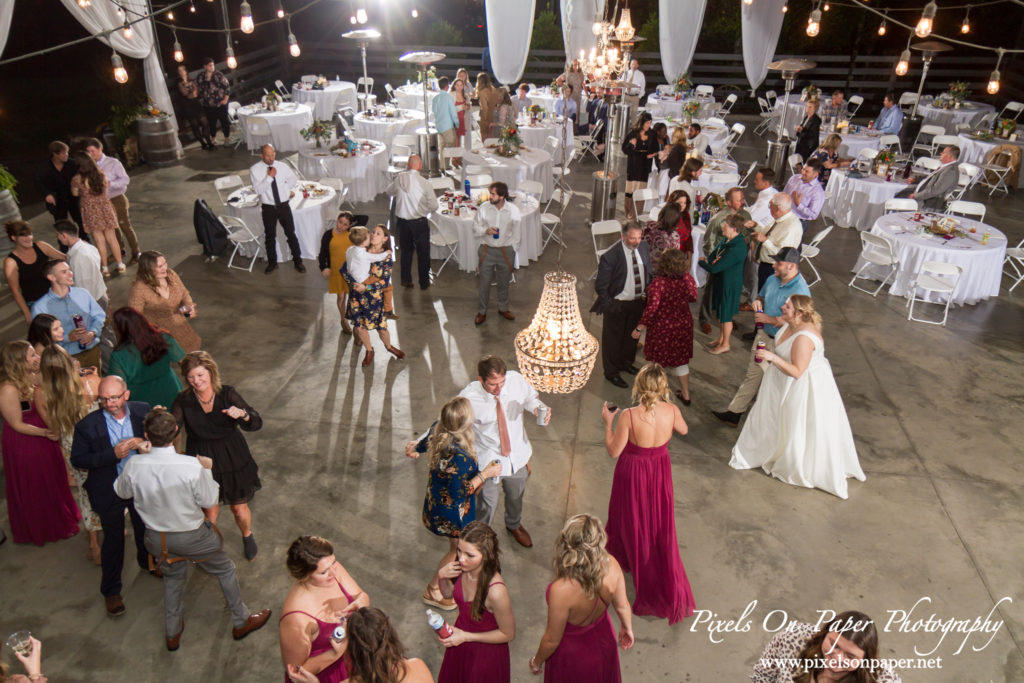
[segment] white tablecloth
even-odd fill
[[[423,111],[423,90],[421,84],[412,84],[398,87],[395,91],[395,97],[400,107],[404,109],[414,109],[421,112]],[[432,99],[437,96],[437,92],[427,90],[427,101],[428,111],[432,104]]]
[[[842,141],[839,148],[839,156],[844,159],[856,159],[862,149],[870,148],[877,149],[880,147],[880,138],[882,134],[872,130],[870,133],[852,133],[840,134]],[[822,143],[833,132],[823,130],[820,135],[820,142]]]
[[[256,150],[266,143],[272,143],[278,153],[294,151],[299,149],[303,141],[299,131],[309,126],[314,121],[311,107],[304,104],[282,103],[278,111],[269,112],[254,104],[238,109],[237,114],[243,128],[246,144],[249,150]],[[249,116],[257,116],[266,119],[271,129],[272,135],[268,137],[250,135],[245,123]]]
[[[894,198],[899,191],[907,187],[907,182],[888,182],[882,177],[871,175],[860,178],[852,178],[847,176],[845,171],[835,170],[831,173],[826,190],[826,198],[821,212],[841,227],[855,227],[861,230],[868,230],[884,211],[884,203],[889,199]]]
[[[918,111],[923,120],[923,124],[943,126],[947,134],[957,134],[956,128],[958,124],[965,123],[970,125],[972,129],[977,127],[984,116],[994,110],[993,105],[977,102],[965,101],[959,109],[942,109],[930,104],[919,105]]]
[[[333,189],[316,183],[301,183],[290,202],[297,237],[302,259],[317,260],[321,237],[328,223],[333,223],[338,210],[338,199]],[[262,219],[262,213],[257,195],[249,185],[234,192],[229,196],[226,211],[228,215],[243,219],[252,232],[258,236],[262,245],[264,230]],[[279,225],[277,229],[277,261],[281,262],[289,259],[290,254],[283,229]],[[302,185],[322,191],[322,196],[312,196],[304,198],[301,191]],[[254,250],[245,250],[250,257]]]
[[[977,139],[971,134],[960,133],[958,137],[960,141],[960,161],[980,166],[984,164],[991,150],[1000,145],[1009,144],[1024,147],[1024,140],[1020,139],[1013,141],[999,137],[988,140]],[[1018,177],[1018,187],[1024,188],[1024,173],[1020,173]]]
[[[324,170],[321,164],[326,165],[329,176],[344,180],[349,191],[349,197],[354,202],[369,202],[386,189],[389,181],[386,174],[388,158],[387,147],[380,142],[371,140],[373,147],[367,154],[361,147],[356,156],[342,157],[329,152],[327,148],[304,148],[299,151],[298,162],[299,169],[307,178],[324,178]],[[362,144],[364,140],[356,140]]]
[[[478,148],[471,151],[467,151],[464,158],[464,163],[485,166],[494,181],[505,182],[512,193],[518,188],[520,182],[526,179],[535,180],[542,183],[544,190],[541,200],[547,202],[553,190],[552,157],[542,149],[532,149],[521,151],[516,157],[510,158],[503,157],[483,148]]]
[[[972,228],[977,232],[967,234],[966,238],[945,239],[930,233],[919,234],[919,225],[912,220],[913,213],[903,212],[881,216],[870,229],[872,233],[887,238],[892,244],[899,260],[899,265],[895,281],[890,290],[893,295],[909,297],[912,284],[922,264],[928,260],[958,265],[964,268],[951,302],[957,305],[974,304],[981,300],[999,295],[1003,262],[1008,241],[1002,232],[990,226],[967,218],[956,217],[965,233]],[[991,232],[988,245],[981,245],[981,239],[986,229]],[[945,302],[944,297],[930,292],[929,300]],[[854,271],[864,265],[864,260],[858,258]],[[875,274],[880,281],[885,271],[881,269]]]
[[[390,149],[394,137],[399,134],[414,134],[417,127],[422,129],[424,117],[422,111],[402,109],[398,111],[402,118],[389,119],[375,117],[367,118],[362,111],[354,117],[354,124],[355,132],[358,137],[381,141]]]
[[[355,111],[357,107],[356,96],[356,87],[354,83],[343,81],[331,81],[321,90],[314,90],[300,84],[295,84],[292,89],[292,98],[294,102],[306,103],[313,107],[315,117],[319,120],[331,120],[337,109],[342,106],[349,106]]]
[[[560,148],[562,139],[561,126],[551,116],[538,122],[536,126],[530,125],[528,117],[520,117],[517,121],[519,134],[525,146],[534,149],[542,149],[546,143],[548,137],[554,137],[558,142]],[[566,154],[574,148],[574,134],[571,126],[567,126],[566,131]],[[561,165],[560,158],[555,160]]]
[[[645,107],[654,117],[662,116],[677,119],[683,118],[683,107],[691,100],[685,99],[676,100],[674,95],[662,97],[655,93],[651,93],[646,100]],[[713,116],[720,107],[714,97],[702,97],[700,98],[689,98],[699,102],[700,107],[694,119],[703,119]]]
[[[538,104],[547,112],[549,116],[553,116],[555,111],[555,103],[561,96],[552,93],[549,87],[544,87],[539,89],[530,90],[527,95],[531,100],[533,104]]]
[[[722,195],[730,188],[738,185],[738,182],[723,183],[711,181],[714,174],[733,173],[738,173],[737,163],[730,160],[718,161],[708,157],[705,162],[701,175],[697,179],[693,186]],[[657,189],[662,199],[666,197],[671,180],[667,169],[659,171],[655,168],[649,176],[648,187]]]
[[[473,226],[477,213],[463,208],[459,217],[448,214],[446,204],[440,196],[441,209],[430,215],[430,219],[439,224],[443,223],[453,228],[460,238],[455,252],[460,269],[467,272],[476,271],[478,264],[478,245],[486,242],[474,235]],[[530,261],[537,261],[541,254],[543,243],[543,235],[540,219],[539,202],[535,199],[522,194],[515,197],[515,204],[521,212],[520,241],[516,249],[517,260],[514,266],[518,267],[528,265]],[[445,255],[443,248],[432,246],[431,258],[443,259]]]
[[[787,102],[782,96],[777,99],[775,110],[781,113],[783,106],[787,107],[785,127],[786,134],[792,138],[795,138],[795,129],[802,121],[806,113],[806,103],[800,100],[800,93],[791,93]],[[778,121],[771,128],[771,132],[774,133],[778,130]]]

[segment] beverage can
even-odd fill
[[[547,415],[549,407],[541,403],[538,407],[537,420],[537,424],[541,426],[546,426]]]
[[[922,215],[919,211],[914,213],[913,220],[919,223],[922,219]]]
[[[72,317],[72,321],[76,329],[82,330],[86,329],[83,316],[80,314],[74,314]],[[88,345],[81,343],[83,342],[78,342],[80,350],[86,350]]]
[[[334,630],[331,636],[333,640],[337,642],[341,642],[345,637],[346,633],[344,625],[338,625]]]
[[[766,349],[766,343],[762,340],[758,340],[756,346],[756,350],[762,350]],[[760,363],[763,361],[755,356],[755,362]]]
[[[449,198],[448,205],[448,209],[450,212],[454,210],[454,202],[450,199]]]
[[[468,197],[472,196],[471,195],[471,187],[470,182],[467,177],[464,183],[465,195]]]
[[[496,227],[495,228],[495,232],[492,237],[496,240],[499,239],[500,235],[500,229]]]
[[[983,234],[981,242],[983,245],[987,245],[991,236],[991,234],[990,230],[986,229],[986,230]]]
[[[453,214],[456,218],[460,216],[460,207],[457,205],[455,205]]]
[[[496,484],[500,482],[500,474],[492,478],[492,481]],[[501,465],[500,460],[496,460],[491,461],[490,465],[497,464]]]

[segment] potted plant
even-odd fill
[[[14,189],[18,182],[16,178],[10,173],[4,165],[0,164],[0,216],[4,222],[11,220],[21,220],[21,215],[17,203],[17,195]]]
[[[316,148],[321,148],[324,141],[329,141],[332,135],[331,122],[328,121],[314,120],[311,125],[307,128],[300,130],[300,134],[306,140],[314,139]]]

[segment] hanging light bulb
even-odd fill
[[[920,38],[926,38],[932,33],[933,27],[933,23],[937,10],[937,4],[932,0],[924,7],[921,18],[917,24],[915,30],[915,34]]]
[[[970,24],[969,15],[970,5],[968,5],[966,9],[965,16],[962,22],[960,30],[962,34],[968,34],[970,31]]]
[[[283,7],[282,0],[277,0],[277,5],[276,14],[278,18],[285,18],[285,11]]]
[[[788,3],[783,5],[782,10],[781,10],[783,14],[788,13]]]
[[[173,21],[175,17],[173,11],[168,11],[166,16],[168,20]]]
[[[350,23],[354,25],[358,22],[357,21],[355,14],[350,17]]]
[[[128,75],[120,56],[114,51],[112,55],[111,62],[113,69],[113,75],[116,82],[123,84],[128,81]]]
[[[229,69],[233,69],[237,68],[237,61],[235,57],[234,51],[231,45],[231,35],[229,30],[226,39],[227,42],[226,47],[226,62]]]
[[[190,13],[196,13],[196,9],[194,3],[195,2],[190,2]]]
[[[743,0],[744,4],[750,6],[748,5],[752,5],[753,1],[754,0]]]
[[[909,63],[911,58],[910,49],[905,49],[902,53],[896,66],[895,71],[896,75],[901,76],[906,75],[909,69]]]
[[[80,8],[84,9],[90,7],[91,5],[91,0],[78,0],[78,4]]]
[[[132,27],[127,20],[126,18],[123,25],[123,34],[126,39],[131,39],[133,35],[133,31]]]
[[[880,37],[886,35],[887,27],[884,17],[878,28],[877,32]]]
[[[830,11],[830,4],[826,2],[823,6],[823,11],[827,12]]]
[[[635,29],[631,22],[631,13],[627,6],[621,10],[619,23],[615,29],[615,35],[618,40],[624,42],[631,40],[635,34]]]
[[[289,18],[288,23],[288,37],[289,51],[292,57],[299,57],[301,53],[301,50],[291,27]]]
[[[255,27],[252,15],[251,6],[247,1],[243,0],[240,7],[241,20],[240,21],[240,30],[244,33],[249,34],[253,33]]]
[[[368,22],[368,18],[365,8],[358,8],[356,14],[356,19],[359,24],[364,24]]]
[[[419,14],[417,8],[412,8],[411,13],[412,18],[418,18]]]
[[[820,33],[821,10],[814,9],[811,13],[808,20],[808,24],[806,30],[806,34],[810,37],[815,37]]]
[[[182,48],[180,43],[178,40],[175,31],[174,35],[173,52],[173,57],[174,61],[180,63],[184,61],[184,57]]]
[[[999,48],[997,51],[998,57],[996,67],[990,75],[989,81],[986,89],[989,94],[994,95],[998,93],[1000,86],[1000,73],[999,69],[1004,52],[1004,48]]]

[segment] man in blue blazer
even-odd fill
[[[606,250],[600,259],[595,285],[597,298],[590,310],[604,316],[601,340],[602,364],[605,378],[614,385],[624,388],[629,387],[620,374],[622,370],[634,375],[640,370],[634,364],[638,341],[631,336],[643,314],[646,297],[646,289],[653,275],[648,245],[642,240],[642,228],[638,221],[628,221],[623,225],[621,241]]]
[[[124,515],[127,510],[131,516],[138,564],[142,569],[150,571],[148,553],[144,545],[145,525],[137,513],[131,500],[122,499],[114,493],[113,484],[128,458],[140,452],[148,452],[148,443],[144,438],[143,421],[150,408],[149,403],[129,401],[130,394],[123,379],[111,374],[102,380],[99,387],[99,401],[101,410],[94,411],[78,422],[75,427],[70,458],[73,466],[89,471],[84,485],[93,509],[100,518],[104,535],[101,550],[101,593],[105,597],[107,613],[111,616],[120,616],[126,612],[121,594],[122,586],[121,575],[124,561],[125,543]]]

